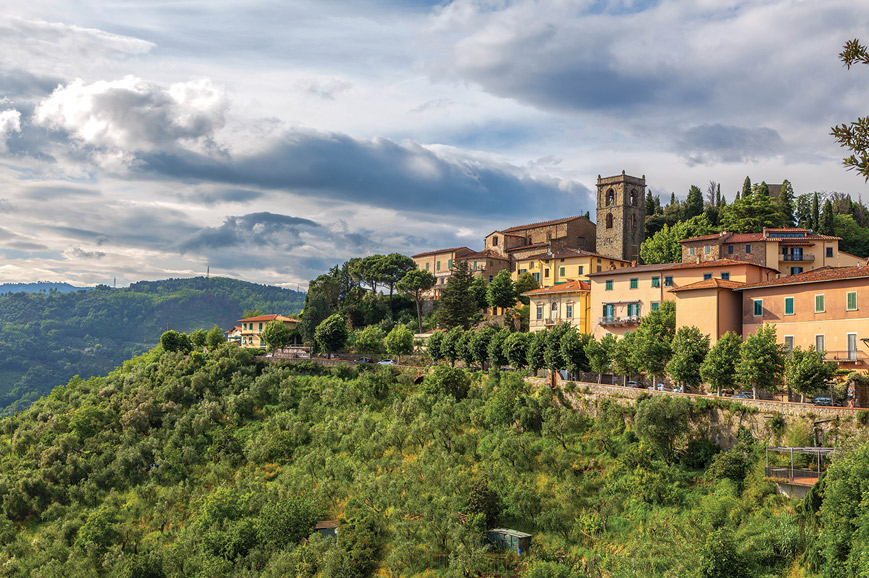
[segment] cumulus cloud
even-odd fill
[[[87,251],[79,247],[73,247],[68,251],[66,255],[68,258],[85,259],[99,259],[105,257],[105,253],[101,251]]]
[[[6,110],[0,111],[0,151],[6,151],[7,147],[6,145],[9,135],[14,132],[17,133],[21,133],[21,126],[20,122],[21,114],[18,110],[12,109],[8,109]]]
[[[79,80],[60,86],[37,106],[34,117],[36,124],[69,133],[73,138],[87,145],[121,151],[146,151],[171,149],[180,143],[193,144],[197,142],[211,143],[215,132],[224,126],[227,99],[222,90],[206,79],[171,85],[168,89],[133,76],[114,81],[99,81],[89,84]]]
[[[694,126],[682,132],[675,140],[677,150],[689,165],[721,163],[743,163],[756,161],[781,154],[784,148],[784,143],[779,133],[772,129],[764,127],[752,129],[718,124]]]

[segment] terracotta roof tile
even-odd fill
[[[726,280],[715,278],[705,280],[693,283],[683,286],[669,289],[670,292],[674,292],[694,290],[717,288],[733,289],[745,285],[745,283],[736,281]]]
[[[696,263],[692,262],[680,263],[673,263],[642,265],[611,270],[598,273],[588,273],[589,277],[596,277],[617,274],[631,274],[640,272],[655,271],[661,271],[679,269],[687,269],[742,265],[756,267],[769,270],[778,273],[778,270],[763,266],[747,261],[739,261],[728,259],[721,259]]]
[[[697,242],[707,240],[713,240],[729,236],[729,233],[723,232],[725,233],[718,233],[707,235],[689,238],[679,241],[680,243],[689,242]]]
[[[575,257],[596,257],[615,261],[628,262],[621,259],[609,257],[600,254],[579,249],[569,248],[563,248],[555,252],[545,252],[521,258],[524,259],[555,259]]]
[[[864,278],[869,277],[869,266],[863,266],[861,267],[824,267],[797,274],[762,282],[747,284],[736,290],[747,290],[764,287],[823,282],[850,279]]]
[[[266,322],[275,320],[279,318],[282,320],[299,321],[298,319],[285,316],[278,314],[270,314],[266,315],[262,315],[254,317],[236,320],[240,323],[245,322],[249,323],[252,322]]]
[[[586,217],[580,216],[574,216],[571,217],[547,221],[534,223],[518,226],[510,227],[499,232],[504,233],[509,233],[522,230],[537,228],[545,226],[555,225]]]
[[[442,253],[446,253],[459,251],[463,249],[471,252],[472,250],[467,247],[460,247],[445,249],[437,250],[420,253],[412,256],[411,258],[415,258],[433,255]]]
[[[501,255],[501,254],[489,249],[483,250],[484,251],[470,253],[456,258],[458,260],[481,259],[493,259],[508,260],[508,257]]]
[[[558,293],[567,292],[586,291],[590,290],[590,285],[588,282],[579,280],[574,280],[563,283],[557,284],[553,286],[529,291],[522,293],[523,296],[535,296]]]

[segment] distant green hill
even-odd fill
[[[17,293],[21,292],[26,293],[72,292],[81,290],[90,289],[87,287],[77,287],[64,282],[45,282],[41,281],[30,283],[4,283],[0,284],[0,295],[8,293]]]
[[[197,278],[134,283],[129,288],[115,289],[102,285],[90,290],[47,293],[13,293],[0,296],[0,407],[8,412],[19,410],[57,385],[65,383],[75,374],[84,377],[106,374],[124,360],[152,348],[167,327],[185,332],[217,325],[228,330],[246,310],[257,309],[266,312],[293,314],[300,312],[304,302],[304,293],[286,289],[225,278]]]

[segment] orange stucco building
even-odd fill
[[[740,330],[740,300],[732,296],[732,291],[742,284],[776,279],[778,272],[767,267],[735,260],[722,259],[697,263],[673,263],[636,266],[589,274],[590,287],[591,333],[598,339],[609,332],[620,336],[637,328],[642,317],[649,312],[657,310],[664,301],[676,301],[677,328],[686,325],[694,325],[710,336],[713,343],[728,330]]]
[[[590,287],[588,281],[574,280],[543,288],[522,293],[522,295],[528,297],[530,301],[530,308],[529,331],[534,332],[543,330],[564,322],[568,323],[575,327],[582,333],[589,333],[590,313],[589,301]]]
[[[744,336],[752,334],[765,323],[776,324],[778,341],[788,348],[813,346],[818,350],[826,351],[826,357],[846,368],[869,370],[869,350],[864,339],[869,339],[869,266],[855,267],[825,268],[786,277],[746,285],[737,289],[742,299],[742,323]]]

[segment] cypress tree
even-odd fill
[[[474,278],[465,259],[454,263],[453,269],[441,296],[438,313],[438,319],[439,325],[445,328],[461,327],[466,329],[470,327],[473,315],[477,312],[477,304],[471,288]]]
[[[751,191],[752,187],[750,177],[746,176],[743,187],[742,192],[741,198],[745,198],[746,196],[751,194]]]
[[[778,201],[778,203],[788,227],[794,226],[795,220],[794,192],[790,183],[786,178],[782,183],[781,190]]]
[[[832,236],[834,233],[834,215],[832,203],[829,199],[824,204],[823,211],[820,218],[820,221],[817,232],[822,235],[827,235]]]
[[[820,217],[819,198],[819,194],[815,192],[812,199],[811,218],[811,226],[812,230],[817,231],[820,225]]]

